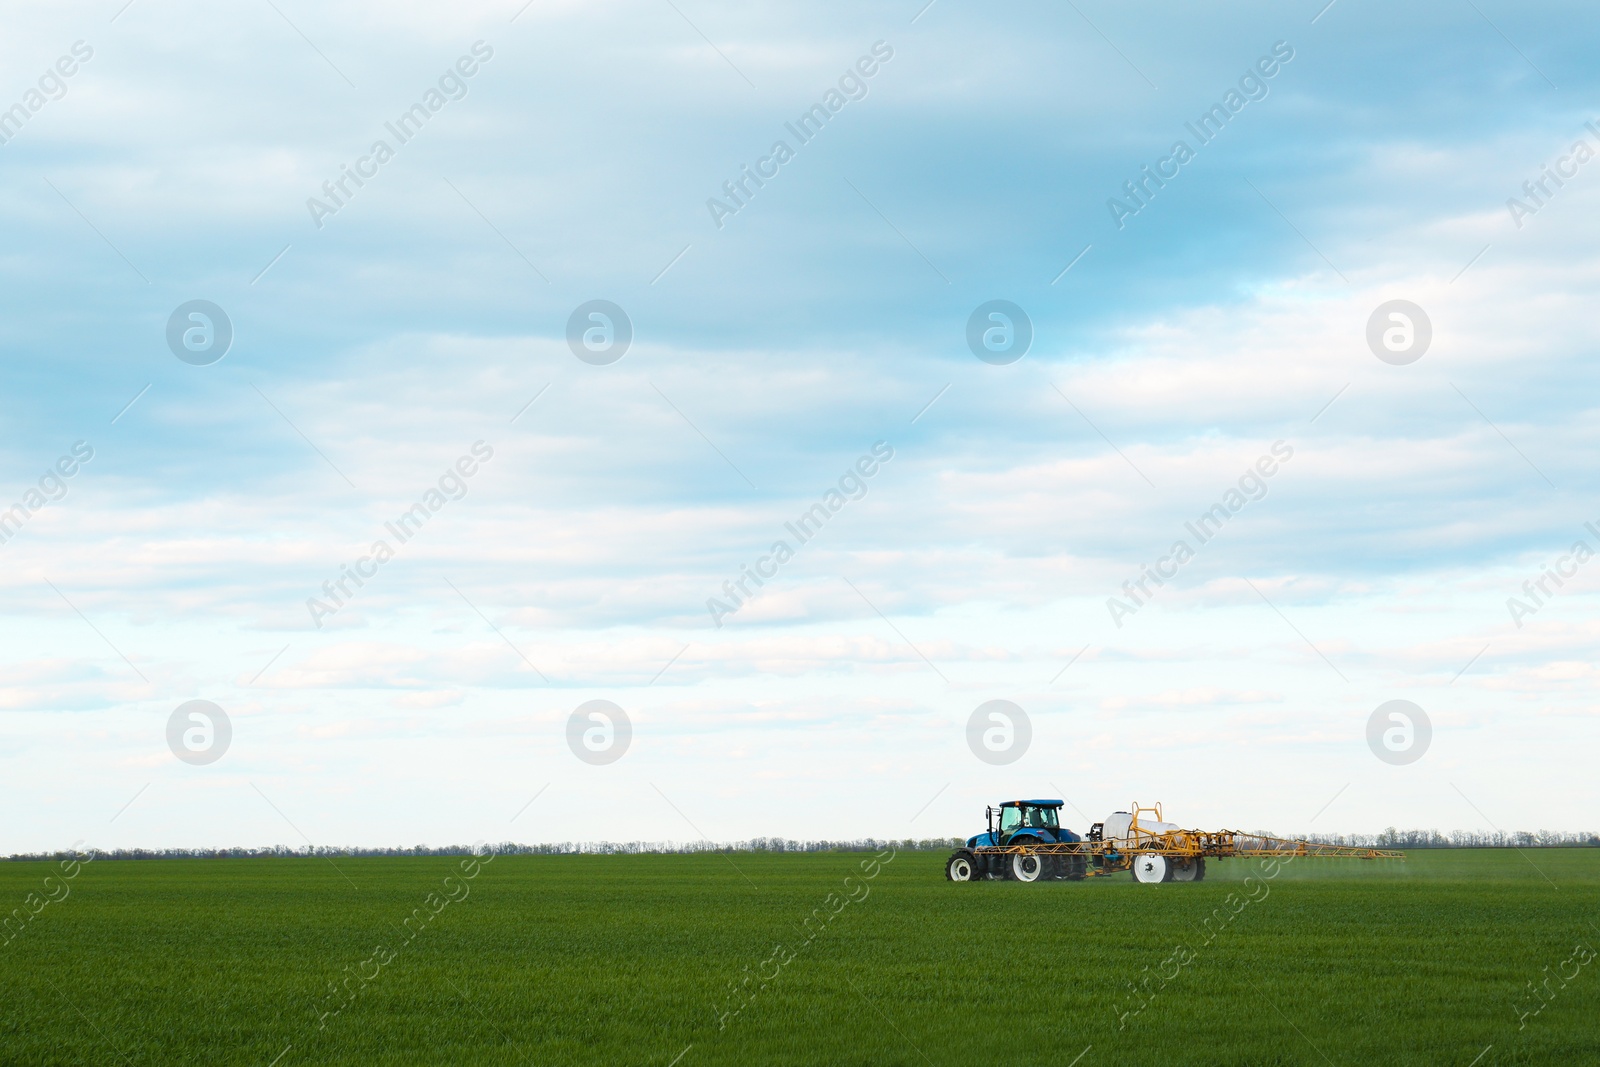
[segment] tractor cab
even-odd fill
[[[1082,839],[1076,833],[1060,825],[1059,813],[1065,801],[1057,799],[1008,800],[995,807],[986,807],[987,832],[968,838],[968,848],[1027,843],[1059,843],[1076,842]]]

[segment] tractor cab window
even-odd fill
[[[1024,825],[1028,827],[1054,829],[1058,828],[1057,810],[1053,808],[1046,808],[1035,807],[1025,809]]]
[[[1002,834],[1009,833],[1018,829],[1023,825],[1022,818],[1023,812],[1021,808],[1014,806],[1002,807],[1000,813],[1000,830]]]

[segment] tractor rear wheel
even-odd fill
[[[1024,882],[1035,882],[1041,878],[1045,869],[1045,858],[1033,853],[1018,853],[1012,855],[1009,869],[1012,880]]]
[[[946,867],[946,879],[953,882],[966,882],[975,880],[975,856],[968,850],[962,849],[957,851],[948,859]]]
[[[1173,865],[1165,854],[1145,853],[1134,856],[1132,864],[1132,873],[1135,880],[1141,883],[1152,884],[1167,882],[1173,880]]]
[[[1046,858],[1036,853],[1012,853],[1006,860],[1006,875],[1008,879],[1024,882],[1037,882],[1046,872]],[[1040,843],[1035,836],[1012,838],[1011,844],[1015,846],[1031,846]]]

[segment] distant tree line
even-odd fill
[[[678,854],[755,852],[874,852],[892,847],[902,851],[945,851],[961,845],[961,838],[904,839],[796,840],[781,838],[756,838],[738,842],[570,842],[530,844],[506,842],[475,846],[466,845],[393,847],[275,846],[256,848],[235,847],[212,849],[191,848],[84,850],[98,859],[205,859],[295,857],[396,857],[481,855],[486,847],[499,855],[646,854]],[[71,852],[14,854],[4,858],[15,861],[40,861],[70,856]]]
[[[772,837],[730,842],[570,842],[527,844],[507,841],[489,846],[498,855],[649,854],[866,852],[892,847],[902,851],[945,851],[961,846],[963,838],[802,840]],[[1470,848],[1600,847],[1600,835],[1593,832],[1537,831],[1477,831],[1399,830],[1391,826],[1378,834],[1316,834],[1292,836],[1288,839],[1322,844],[1404,849]],[[97,859],[205,859],[295,857],[384,857],[463,856],[474,854],[474,846],[351,847],[274,845],[269,847],[204,849],[193,848],[86,850]],[[12,854],[4,858],[15,861],[38,861],[66,858],[70,852]],[[1258,831],[1263,836],[1282,837],[1270,831]],[[476,846],[480,855],[484,846]]]

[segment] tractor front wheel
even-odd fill
[[[953,882],[967,882],[975,879],[975,856],[968,850],[962,849],[955,852],[949,859],[946,866],[946,879]]]

